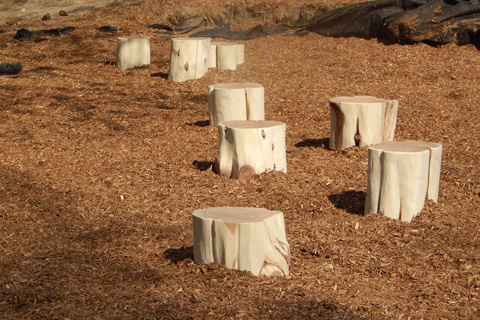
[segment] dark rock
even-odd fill
[[[14,62],[12,63],[0,63],[0,75],[11,76],[15,76],[19,74],[22,70],[22,64],[19,62]]]

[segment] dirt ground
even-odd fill
[[[271,36],[240,42],[245,44],[245,62],[234,71],[209,70],[203,78],[178,84],[167,79],[171,36],[159,34],[146,26],[155,23],[174,23],[197,12],[221,16],[239,30],[266,21],[276,23],[311,18],[316,10],[342,6],[353,1],[310,0],[291,4],[286,0],[210,1],[151,0],[80,12],[71,8],[66,18],[51,10],[52,20],[42,21],[43,9],[27,17],[9,16],[0,22],[0,62],[21,61],[25,69],[18,78],[0,78],[0,319],[443,319],[480,319],[480,170],[479,113],[480,52],[472,46],[385,45],[373,40],[350,38],[328,38],[312,33],[304,37]],[[340,151],[329,151],[330,113],[327,98],[345,95],[368,95],[400,101],[395,140],[411,139],[442,143],[444,147],[438,203],[427,201],[423,210],[410,224],[392,220],[378,214],[363,214],[367,176],[367,148],[354,147]],[[210,169],[218,150],[218,129],[208,125],[207,86],[227,82],[255,82],[264,85],[266,119],[286,122],[288,173],[266,173],[249,180],[236,180],[217,175]],[[260,207],[283,212],[292,255],[289,278],[267,278],[225,268],[217,264],[203,265],[193,263],[192,210],[218,206]],[[151,65],[124,71],[114,66],[117,37],[121,35],[148,35],[151,39]],[[40,42],[13,40],[14,31],[23,27],[31,30],[74,26],[76,31]],[[106,33],[96,30],[105,24],[119,28],[118,33]]]

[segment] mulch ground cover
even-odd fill
[[[385,45],[377,41],[352,38],[329,38],[310,32],[304,37],[277,35],[245,41],[245,62],[234,71],[209,70],[203,78],[178,84],[167,79],[171,36],[159,34],[146,26],[155,23],[177,23],[181,18],[181,2],[155,0],[53,21],[20,20],[2,27],[11,33],[0,35],[0,62],[21,61],[25,70],[17,78],[0,77],[0,318],[8,319],[470,319],[480,318],[480,141],[480,114],[479,110],[480,52],[473,46]],[[330,119],[328,97],[366,95],[400,101],[395,139],[440,142],[444,147],[438,203],[427,201],[422,212],[409,224],[376,214],[363,215],[367,176],[367,147],[354,147],[339,151],[329,151]],[[285,122],[288,173],[267,172],[246,181],[216,175],[211,168],[218,150],[218,128],[208,125],[207,85],[228,82],[256,82],[264,86],[266,119]],[[260,207],[283,212],[291,254],[290,276],[265,278],[225,268],[219,264],[202,265],[193,263],[192,210],[218,206]],[[148,35],[151,40],[151,65],[123,71],[114,66],[117,37],[121,35]],[[14,40],[12,32],[20,27],[45,28],[75,27],[76,31],[39,42]],[[246,28],[265,19],[259,13],[233,21],[236,28]],[[215,13],[215,6],[226,12],[226,4],[219,1],[198,3],[199,12]],[[108,25],[119,28],[117,33],[99,32],[97,28]],[[266,3],[272,10],[288,4],[287,0]],[[332,7],[341,3],[317,3]],[[261,2],[254,1],[255,8],[261,8]]]

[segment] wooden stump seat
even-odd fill
[[[264,121],[226,121],[218,124],[220,143],[218,154],[215,163],[215,171],[220,174],[231,178],[248,179],[257,174],[272,170],[279,171],[287,173],[286,152],[285,142],[286,128],[285,123],[276,121]]]
[[[208,70],[208,62],[211,39],[206,37],[196,37],[192,38],[172,38],[171,43],[170,62],[168,79],[173,81],[180,82],[201,78]]]
[[[217,68],[220,70],[236,70],[237,65],[244,63],[244,45],[227,42],[211,42],[209,56],[209,68]]]
[[[126,36],[122,37],[118,37],[117,42],[117,55],[116,53],[117,61],[116,61],[118,68],[124,70],[144,65],[150,64],[150,38],[145,36]]]
[[[329,99],[331,115],[331,130],[329,147],[333,150],[339,150],[357,145],[361,147],[376,144],[385,141],[392,141],[394,137],[398,107],[398,101],[381,99],[369,96],[355,96],[351,97],[338,97]]]
[[[409,222],[422,210],[426,198],[437,203],[438,197],[442,151],[442,144],[419,141],[410,141],[396,142],[390,141],[371,146],[368,150],[368,177],[365,208],[365,213],[382,213],[386,216],[391,218]]]
[[[264,120],[265,116],[264,109],[264,87],[256,83],[229,83],[225,84],[213,84],[208,87],[208,95],[209,117],[210,125],[216,125],[220,122],[234,120]]]
[[[289,276],[290,248],[286,238],[283,213],[276,211],[272,211],[261,208],[220,207],[195,210],[192,214],[193,220],[194,246],[194,257],[195,263],[212,263],[216,262],[226,266],[227,268],[248,271],[257,276],[261,275],[270,276]]]

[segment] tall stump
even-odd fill
[[[215,84],[208,87],[209,120],[211,125],[216,125],[220,122],[234,120],[265,120],[264,107],[264,87],[256,83],[231,83],[229,84]]]
[[[150,38],[145,36],[127,36],[123,37],[118,37],[117,44],[117,66],[122,70],[124,70],[144,65],[150,64]]]
[[[262,173],[266,171],[276,171],[287,172],[286,153],[285,141],[286,129],[285,123],[274,121],[227,121],[218,123],[220,143],[219,149],[215,164],[215,171],[220,174],[231,178],[250,179],[253,175]]]
[[[386,216],[391,218],[409,222],[423,209],[426,198],[437,203],[438,199],[442,153],[442,144],[418,141],[405,141],[403,142],[384,142],[373,146],[368,149],[368,177],[365,208],[365,213],[382,213]]]
[[[201,78],[208,70],[208,62],[211,38],[203,37],[197,37],[193,38],[171,38],[171,47],[169,71],[168,79],[173,81],[180,82]]]
[[[333,150],[339,150],[357,145],[362,147],[393,140],[395,131],[397,114],[399,105],[397,100],[388,100],[367,96],[355,96],[353,97],[338,97],[329,99],[331,115],[331,130],[329,147]]]
[[[217,207],[195,210],[192,215],[193,219],[194,247],[194,257],[195,263],[219,263],[226,266],[227,268],[248,271],[257,276],[261,275],[270,276],[289,276],[290,248],[286,238],[283,213],[276,211],[272,211],[261,208]]]

